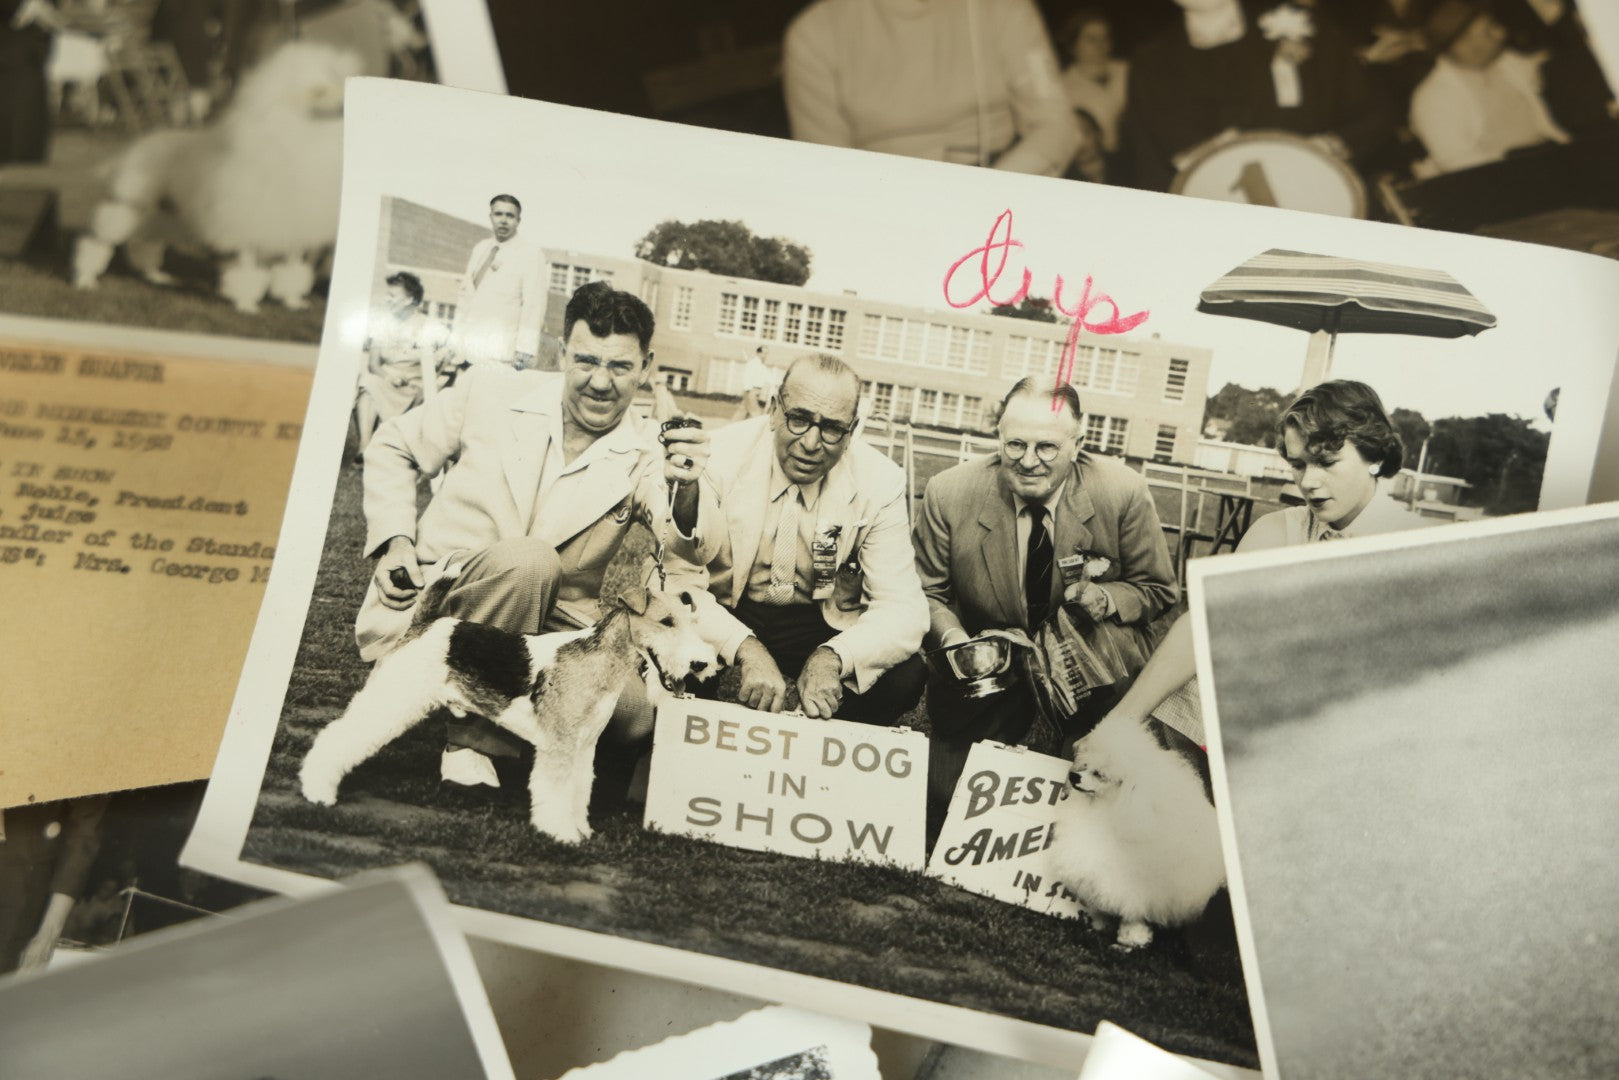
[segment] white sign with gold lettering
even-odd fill
[[[883,862],[923,870],[927,739],[921,732],[752,710],[741,705],[676,698],[659,707],[644,823],[649,829],[694,836],[735,847],[815,858]]]

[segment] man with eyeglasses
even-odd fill
[[[657,425],[629,414],[630,402],[650,378],[653,314],[638,297],[597,281],[577,289],[564,311],[562,373],[473,368],[432,400],[379,426],[363,457],[367,553],[377,561],[355,628],[362,657],[372,661],[388,651],[408,625],[418,592],[452,561],[464,567],[441,607],[447,615],[529,634],[587,627],[597,621],[603,573],[637,516],[659,521],[671,511],[676,530],[704,557],[712,550],[696,532],[698,522],[719,524],[719,507],[701,476],[708,460],[709,438],[701,427],[675,428],[660,435]],[[520,744],[492,724],[471,719],[453,724],[442,770],[446,780],[500,786],[487,756],[514,756]],[[633,696],[621,696],[616,725],[650,729],[651,710]],[[417,520],[418,480],[435,475],[443,481]]]
[[[952,646],[986,633],[1011,628],[1031,633],[1064,603],[1085,623],[1143,627],[1177,601],[1178,588],[1154,502],[1143,477],[1121,462],[1080,450],[1081,401],[1073,387],[1024,378],[1003,399],[998,425],[999,451],[948,469],[930,480],[913,532],[918,569],[930,611],[930,647]],[[949,799],[972,742],[985,737],[1013,744],[1026,736],[1035,707],[1026,686],[1019,684],[1002,694],[971,701],[940,674],[929,681],[930,791],[936,810]],[[1103,555],[1110,563],[1100,580],[1064,582],[1063,559]]]
[[[547,296],[542,270],[543,255],[535,245],[518,238],[522,206],[514,195],[498,194],[489,203],[492,235],[474,245],[461,281],[447,352],[461,365],[514,367],[520,370],[532,366],[538,351]]]
[[[855,435],[860,378],[845,362],[828,355],[810,355],[792,362],[766,414],[717,430],[707,476],[723,509],[723,535],[711,539],[715,556],[702,565],[682,564],[671,576],[692,579],[699,587],[699,614],[706,635],[724,659],[740,667],[739,702],[757,710],[779,712],[791,702],[790,681],[806,716],[889,725],[918,702],[926,674],[918,653],[928,618],[908,534],[907,490],[903,471]]]

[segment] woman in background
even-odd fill
[[[1499,161],[1512,151],[1547,142],[1569,142],[1570,136],[1555,122],[1542,96],[1540,66],[1544,58],[1511,50],[1506,29],[1487,6],[1474,0],[1443,0],[1428,18],[1424,31],[1437,58],[1432,71],[1417,88],[1411,102],[1410,126],[1427,150],[1428,158],[1413,170],[1420,176],[1431,176]]]
[[[1070,62],[1060,77],[1071,108],[1090,116],[1100,133],[1100,150],[1110,156],[1117,152],[1119,144],[1119,125],[1127,103],[1128,63],[1113,56],[1114,45],[1112,27],[1106,14],[1098,8],[1081,8],[1066,21],[1059,41]]]
[[[355,408],[360,452],[364,451],[378,425],[420,404],[437,389],[437,353],[447,335],[420,310],[425,291],[417,275],[402,271],[388,276],[383,310],[377,315],[366,350],[367,369],[361,374]]]
[[[785,34],[783,80],[792,135],[797,140],[1052,176],[1062,175],[1080,144],[1080,132],[1067,103],[1048,36],[1032,0],[818,0],[796,18]]]
[[[1333,539],[1398,531],[1434,523],[1413,513],[1382,492],[1380,482],[1398,473],[1403,457],[1403,446],[1379,397],[1369,385],[1351,380],[1332,380],[1300,393],[1277,420],[1280,449],[1306,502],[1259,517],[1242,539],[1237,551],[1249,552]],[[1157,720],[1186,739],[1183,751],[1206,743],[1195,681],[1196,669],[1189,618],[1183,613],[1170,628],[1129,689],[1108,715]]]

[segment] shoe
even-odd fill
[[[447,782],[469,787],[485,785],[498,789],[501,784],[490,757],[470,748],[463,747],[458,749],[444,749],[441,758],[441,780]]]

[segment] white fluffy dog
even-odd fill
[[[1178,926],[1196,919],[1226,880],[1217,820],[1197,771],[1177,752],[1164,748],[1146,727],[1128,717],[1106,718],[1075,746],[1070,782],[1076,796],[1064,801],[1065,815],[1057,821],[1050,855],[1055,873],[1078,895],[1099,929],[1104,915],[1119,917],[1117,945],[1128,950],[1151,943],[1151,925]]]
[[[252,314],[267,294],[291,308],[303,308],[314,282],[313,259],[335,243],[341,178],[343,82],[360,71],[361,59],[352,52],[318,42],[285,43],[245,75],[220,120],[203,128],[154,132],[136,140],[112,166],[106,198],[97,205],[74,253],[74,284],[94,289],[117,247],[123,245],[133,265],[153,283],[169,284],[160,267],[167,242],[199,243],[225,259],[218,290],[240,310]]]

